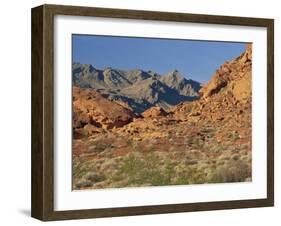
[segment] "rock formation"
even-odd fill
[[[237,99],[241,100],[251,95],[251,81],[252,53],[252,49],[251,44],[248,44],[245,52],[235,59],[229,62],[225,62],[215,73],[210,81],[204,86],[199,90],[199,94],[204,98],[207,98],[219,92],[226,87],[228,91],[232,92]]]
[[[73,87],[73,128],[75,133],[74,137],[78,137],[84,133],[90,135],[101,132],[103,128],[104,129],[109,129],[121,127],[126,124],[133,120],[136,116],[130,109],[126,108],[115,102],[111,101],[104,97],[99,93],[95,90],[91,88],[85,88]]]

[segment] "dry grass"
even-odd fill
[[[238,160],[231,160],[222,165],[217,167],[214,172],[210,175],[210,181],[216,183],[236,182],[241,182],[246,181],[247,178],[251,177],[251,169],[248,164],[247,165],[244,161]]]

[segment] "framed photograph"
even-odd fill
[[[32,9],[32,216],[41,220],[56,220],[107,217],[242,208],[274,206],[274,20],[268,19],[145,11],[53,5],[43,5]]]

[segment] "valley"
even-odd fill
[[[137,69],[128,71],[109,68],[97,69],[90,65],[73,63],[73,190],[93,189],[193,184],[237,182],[248,182],[252,180],[252,155],[251,151],[252,127],[251,123],[252,111],[252,46],[248,44],[245,51],[238,57],[221,65],[212,76],[211,80],[205,84],[184,77],[176,69],[164,75],[160,75],[155,72]]]

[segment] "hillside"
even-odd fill
[[[73,87],[73,127],[74,139],[78,139],[86,136],[90,136],[104,131],[109,129],[121,127],[131,122],[136,115],[129,109],[117,103],[111,101],[104,97],[93,89],[89,88],[85,88]]]
[[[252,127],[251,123],[252,111],[252,49],[250,43],[244,52],[236,58],[221,65],[213,75],[210,81],[198,90],[199,99],[189,102],[182,102],[166,110],[156,104],[142,112],[140,116],[135,116],[131,110],[125,106],[117,105],[127,112],[126,117],[129,121],[121,126],[117,126],[106,128],[98,133],[73,140],[73,164],[74,189],[82,189],[168,185],[233,182],[243,182],[252,180],[252,156],[251,149]],[[151,87],[151,89],[142,90],[141,86],[135,86],[134,90],[152,103],[157,101],[160,95],[167,93],[183,81],[176,71],[167,75],[168,79],[163,76],[156,79],[146,78],[136,83],[145,83],[144,87]],[[131,85],[122,89],[129,97],[133,98]],[[115,100],[110,102],[115,106]],[[158,90],[154,94],[153,90]]]

